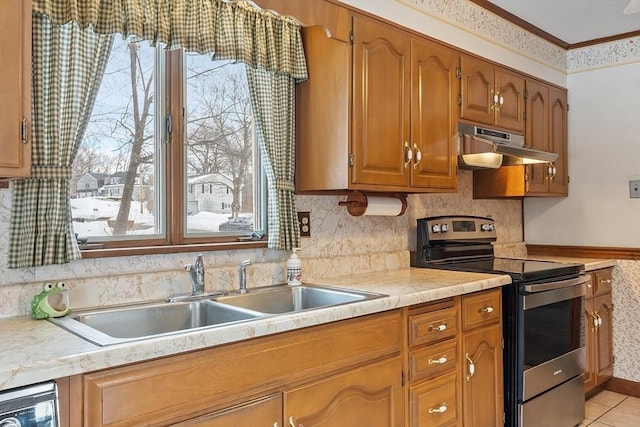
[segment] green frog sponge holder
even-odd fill
[[[71,310],[69,306],[68,290],[64,282],[59,281],[54,283],[49,282],[44,283],[42,292],[34,297],[31,303],[31,317],[38,319],[43,319],[66,316]]]

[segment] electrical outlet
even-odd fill
[[[630,198],[640,198],[640,180],[630,180],[629,182],[629,186]]]
[[[298,218],[298,222],[300,231],[300,236],[303,237],[310,237],[310,212],[298,212],[297,214]]]

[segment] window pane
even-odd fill
[[[144,238],[157,237],[165,232],[160,220],[162,211],[158,198],[160,161],[156,139],[154,94],[156,87],[156,49],[149,46],[148,42],[136,42],[116,37],[108,64],[82,144],[74,162],[71,186],[72,198],[71,202],[74,231],[81,237],[88,237],[90,241],[96,241],[116,239],[123,236]]]
[[[258,214],[262,201],[260,197],[263,182],[257,159],[253,119],[245,66],[224,61],[213,61],[206,55],[186,54],[186,130],[187,150],[185,158],[185,168],[186,216],[185,233],[193,237],[214,233],[220,235],[229,233],[247,235],[262,228],[262,218]]]

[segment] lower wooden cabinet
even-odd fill
[[[409,380],[408,403],[408,419],[410,427],[437,426],[491,427],[503,425],[503,377],[501,289],[492,289],[410,308],[408,318],[408,376]]]
[[[285,425],[292,427],[351,427],[356,426],[379,427],[401,427],[403,423],[403,390],[401,373],[402,369],[402,361],[399,356],[388,360],[372,364],[299,387],[285,392]]]
[[[494,427],[503,425],[504,403],[501,300],[501,289],[486,291],[462,296],[462,324],[463,328],[461,357],[463,365],[463,426],[468,427]]]
[[[212,413],[187,421],[174,424],[174,426],[187,427],[242,427],[253,426],[276,427],[282,426],[282,397],[281,392],[277,394]]]
[[[608,268],[594,271],[591,276],[591,281],[588,285],[584,306],[585,346],[587,362],[585,372],[585,393],[589,394],[613,377],[613,307],[611,289],[612,291],[612,268]]]
[[[170,425],[223,426],[275,426],[290,425],[288,417],[293,416],[295,425],[299,427],[298,419],[317,419],[319,413],[328,413],[331,406],[331,421],[320,425],[340,426],[339,420],[367,419],[365,423],[355,422],[348,425],[401,426],[403,413],[402,372],[402,309],[385,312],[253,339],[193,352],[80,375],[71,378],[70,396],[81,397],[70,402],[70,411],[71,426],[165,426]],[[369,422],[371,413],[380,418],[377,424]]]

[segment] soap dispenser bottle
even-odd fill
[[[290,257],[287,262],[287,282],[289,286],[297,286],[301,284],[302,280],[302,262],[299,258],[296,252],[300,250],[299,248],[294,248],[292,253]]]

